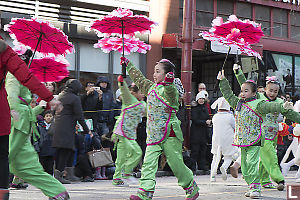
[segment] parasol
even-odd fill
[[[199,34],[205,39],[211,41],[215,41],[222,45],[230,47],[227,53],[223,64],[222,69],[223,70],[229,53],[231,49],[237,49],[244,53],[248,55],[258,57],[260,60],[261,58],[260,54],[252,49],[250,45],[256,43],[258,43],[261,37],[264,36],[263,32],[261,29],[261,25],[247,19],[245,20],[239,20],[234,14],[228,17],[228,21],[224,23],[222,17],[216,17],[212,22],[212,28],[208,31],[210,32],[204,31]],[[216,91],[218,84],[218,80],[215,86],[214,91]]]
[[[60,55],[64,55],[67,53],[72,53],[74,50],[72,43],[68,42],[68,37],[59,29],[56,28],[46,21],[42,21],[34,18],[30,19],[26,19],[22,18],[18,19],[17,18],[13,18],[10,23],[11,24],[6,25],[4,29],[9,32],[10,36],[15,40],[25,45],[30,47],[34,52],[33,57],[34,57],[36,51],[37,51],[46,55],[49,54]],[[30,62],[29,66],[32,64]]]
[[[30,70],[40,81],[45,82],[58,82],[69,75],[69,70],[68,72],[67,68],[69,65],[68,61],[64,59],[59,60],[55,60],[55,58],[51,57],[47,57],[39,59],[34,59],[32,62]]]
[[[133,12],[128,9],[125,9],[119,8],[115,10],[114,10],[109,14],[100,18],[100,19],[93,21],[90,27],[86,27],[88,31],[92,29],[96,30],[97,35],[102,37],[103,33],[105,36],[109,36],[113,34],[121,35],[122,37],[123,46],[124,47],[124,36],[125,34],[131,36],[138,32],[143,33],[148,33],[152,29],[154,25],[158,24],[151,20],[147,17],[143,15],[133,15]],[[125,79],[126,76],[126,66],[122,64],[122,74]],[[122,53],[124,58],[125,51],[124,48],[123,49]]]
[[[110,37],[108,38],[104,38],[98,41],[98,43],[94,44],[94,47],[97,48],[101,48],[103,52],[108,53],[111,51],[119,51],[121,54],[124,48],[124,54],[127,55],[128,55],[133,52],[143,53],[144,54],[151,49],[151,45],[145,43],[137,38],[124,38],[124,45],[122,39],[123,38],[115,37]]]

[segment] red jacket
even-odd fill
[[[22,84],[30,89],[32,93],[34,93],[41,97],[44,100],[48,102],[53,99],[53,95],[47,89],[29,70],[26,64],[20,59],[16,53],[12,48],[8,46],[4,52],[0,53],[0,82],[6,75],[7,70],[14,75],[18,80]],[[0,136],[7,135],[10,133],[11,119],[9,105],[7,99],[7,94],[3,83],[0,89]]]

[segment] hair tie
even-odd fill
[[[272,83],[279,84],[279,82],[276,76],[269,76],[267,78],[266,76],[266,81],[267,85],[268,83]]]

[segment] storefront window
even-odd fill
[[[267,76],[276,76],[279,80],[281,87],[282,91],[285,93],[292,93],[292,84],[293,80],[292,73],[292,56],[277,54],[272,54],[274,60],[277,68],[272,70],[269,69],[267,73]]]
[[[224,21],[227,21],[227,18],[231,15],[233,14],[233,1],[223,0],[218,0],[217,3],[217,12],[218,16],[222,17]]]
[[[236,10],[237,13],[236,14],[238,18],[243,20],[244,19],[248,19],[252,20],[252,5],[250,3],[246,3],[238,2],[236,3],[237,9],[236,8],[237,12]]]
[[[255,20],[256,22],[261,24],[262,25],[262,29],[264,32],[264,34],[269,36],[270,34],[270,8],[265,6],[255,5]]]
[[[291,15],[291,39],[296,40],[300,40],[300,12],[293,12],[289,15]]]
[[[196,0],[196,25],[208,27],[210,27],[214,16],[213,9],[213,0]]]
[[[275,8],[273,8],[273,36],[276,37],[287,38],[288,36],[288,15],[287,10]]]

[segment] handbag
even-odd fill
[[[89,160],[93,168],[105,166],[109,166],[114,164],[113,160],[112,159],[111,153],[109,148],[103,148],[99,150],[95,150],[88,152],[88,154]]]

